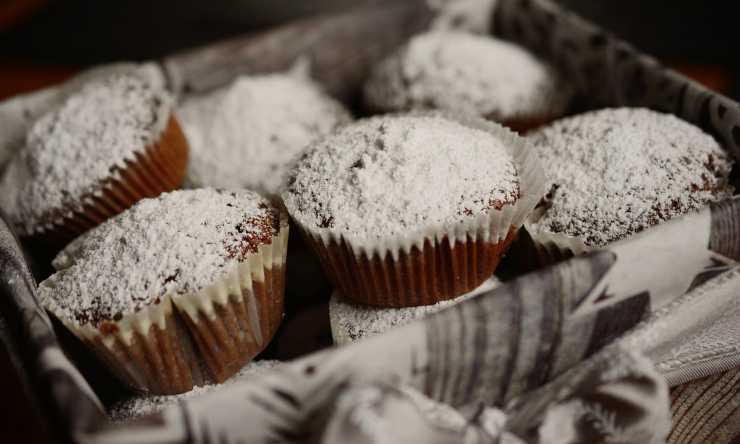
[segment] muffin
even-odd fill
[[[221,382],[238,371],[270,342],[282,318],[285,260],[288,233],[287,216],[271,206],[266,199],[250,191],[219,191],[204,189],[166,193],[154,199],[144,199],[130,209],[98,226],[67,246],[52,263],[58,271],[40,284],[38,291],[40,303],[97,354],[119,378],[138,391],[160,394],[182,393],[209,381]]]
[[[561,116],[567,110],[573,95],[573,89],[563,82],[555,70],[515,44],[490,37],[451,31],[436,31],[415,36],[403,47],[378,65],[373,71],[364,88],[365,103],[371,111],[382,112],[435,109],[478,116],[501,123],[517,131],[525,131]]]
[[[621,108],[600,110],[560,120],[530,135],[529,139],[537,150],[551,185],[549,194],[534,216],[531,231],[565,236],[581,240],[586,246],[601,247],[677,216],[698,210],[708,204],[730,197],[734,190],[727,180],[732,164],[727,154],[712,137],[693,125],[671,115],[640,108]]]
[[[87,83],[57,106],[39,118],[28,131],[24,146],[10,161],[0,181],[0,204],[21,236],[42,240],[60,246],[87,230],[128,208],[142,198],[155,196],[178,187],[182,182],[187,162],[187,142],[173,114],[172,99],[165,90],[145,76],[131,72],[113,74]]]
[[[9,160],[23,147],[26,135],[33,124],[44,114],[50,110],[61,105],[69,96],[78,92],[84,85],[92,80],[103,78],[116,73],[127,73],[142,76],[155,87],[164,88],[166,81],[162,72],[155,63],[141,63],[119,62],[94,67],[81,72],[61,84],[33,92],[17,95],[5,100],[0,101],[0,175]]]
[[[435,304],[415,307],[393,308],[380,308],[354,304],[346,301],[336,292],[332,295],[329,305],[329,318],[331,326],[331,331],[334,343],[339,346],[384,333],[389,330],[404,325],[432,314],[495,288],[500,283],[495,277],[491,277],[477,288],[470,292],[450,300],[439,302]]]
[[[357,303],[385,307],[401,307],[427,305],[453,298],[474,289],[491,276],[518,228],[544,193],[543,171],[523,138],[498,125],[477,119],[455,119],[438,115],[397,115],[369,118],[344,127],[332,135],[312,145],[293,169],[282,197],[287,210],[319,257],[325,272],[343,298]]]
[[[271,196],[276,196],[284,182],[286,171],[310,143],[350,120],[350,116],[343,106],[328,96],[315,83],[296,75],[277,74],[271,75],[238,78],[228,86],[208,94],[187,99],[177,110],[190,146],[190,157],[187,173],[187,185],[193,187],[247,188],[259,191]]]

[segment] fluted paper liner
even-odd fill
[[[428,305],[453,298],[473,290],[492,275],[518,230],[545,192],[544,174],[535,153],[527,141],[503,126],[477,118],[452,117],[444,113],[431,113],[449,118],[467,127],[485,131],[499,139],[512,155],[518,172],[520,196],[516,202],[468,219],[460,223],[434,225],[400,236],[368,242],[356,242],[327,228],[300,226],[302,232],[320,259],[323,268],[334,285],[344,297],[356,303],[385,307],[402,307]]]
[[[46,307],[100,357],[117,377],[136,390],[158,394],[173,394],[182,393],[206,382],[221,382],[233,375],[268,345],[281,321],[283,313],[285,261],[289,229],[286,215],[281,212],[279,232],[269,244],[262,244],[256,253],[249,254],[245,260],[238,263],[217,282],[210,286],[189,294],[167,294],[161,298],[160,302],[128,315],[117,321],[105,321],[98,328],[69,321],[52,306]]]
[[[170,115],[167,125],[154,143],[149,144],[144,151],[135,153],[133,160],[126,159],[123,165],[118,165],[113,168],[110,177],[99,184],[97,190],[80,198],[80,204],[75,208],[64,208],[50,211],[46,216],[46,222],[37,226],[34,232],[28,233],[29,237],[47,244],[61,246],[74,239],[81,234],[129,208],[142,199],[156,196],[177,189],[183,182],[188,159],[188,144],[175,116]]]

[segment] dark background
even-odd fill
[[[210,0],[206,1],[142,0],[115,1],[83,0],[0,0],[0,99],[58,82],[86,66],[118,60],[141,60],[161,57],[174,51],[257,30],[327,8],[338,9],[361,3],[381,3],[385,0]],[[740,99],[740,75],[737,42],[733,31],[738,27],[731,1],[559,0],[570,8],[632,43],[641,50],[707,85],[736,99]],[[14,372],[5,349],[0,344],[0,390],[3,408],[0,417],[0,442],[44,442],[50,435],[35,407],[24,396],[28,389]]]
[[[260,29],[321,10],[345,8],[354,5],[396,0],[210,0],[206,1],[146,0],[108,1],[83,0],[0,0],[0,98],[63,78],[85,66],[109,61],[157,58],[177,50]],[[634,44],[639,48],[735,97],[740,97],[737,51],[734,47],[736,39],[733,32],[737,27],[732,1],[658,0],[558,0],[563,4]]]

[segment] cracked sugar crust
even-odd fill
[[[178,404],[183,401],[197,398],[209,393],[225,390],[237,384],[250,380],[280,366],[281,362],[274,360],[251,361],[236,374],[221,384],[210,384],[194,387],[190,392],[174,395],[138,395],[114,405],[109,409],[109,417],[113,422],[122,423],[144,416],[156,413]]]
[[[396,115],[370,118],[348,125],[312,146],[292,170],[283,199],[292,217],[308,230],[320,231],[325,228],[357,243],[369,243],[414,233],[431,227],[452,226],[516,201],[520,192],[517,166],[503,141],[491,133],[469,127],[441,116]]]
[[[365,99],[370,108],[388,111],[438,109],[480,116],[497,121],[534,118],[562,114],[570,103],[573,95],[573,89],[563,82],[557,72],[549,65],[539,60],[522,48],[512,43],[490,37],[451,31],[433,31],[415,37],[405,46],[377,66],[365,86]]]
[[[621,108],[596,111],[558,121],[533,133],[529,136],[553,185],[545,203],[543,216],[534,224],[534,228],[581,238],[589,245],[600,246],[623,238],[651,226],[732,196],[734,189],[727,183],[732,161],[716,141],[697,127],[671,115],[640,108]]]
[[[315,83],[294,74],[277,74],[263,76],[241,77],[228,86],[209,94],[188,99],[177,110],[190,146],[190,157],[187,175],[187,183],[193,187],[209,186],[225,188],[247,188],[277,196],[284,181],[287,170],[309,144],[352,120],[349,112],[339,103],[324,93]]]
[[[88,82],[77,92],[69,96],[59,105],[40,117],[28,131],[24,146],[11,160],[0,183],[3,196],[0,202],[22,234],[32,234],[38,225],[50,222],[49,218],[82,208],[84,197],[100,191],[103,182],[114,175],[116,169],[123,169],[159,137],[166,126],[172,111],[172,99],[162,86],[144,76],[132,72],[114,74]]]
[[[279,214],[266,199],[251,191],[218,191],[211,189],[167,192],[154,199],[144,199],[130,209],[98,226],[74,241],[59,254],[53,263],[58,271],[38,286],[41,303],[57,315],[69,321],[96,326],[107,320],[115,320],[158,302],[167,294],[187,294],[214,284],[262,245],[271,243],[279,228]]]

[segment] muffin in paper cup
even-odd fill
[[[183,181],[188,160],[188,145],[174,112],[173,100],[164,87],[142,71],[130,70],[92,79],[36,120],[27,133],[25,144],[10,161],[0,181],[0,205],[8,214],[20,236],[60,248],[84,232],[130,207],[139,200],[177,189]]]
[[[715,139],[697,127],[674,116],[642,108],[618,108],[599,110],[559,120],[529,135],[534,150],[538,153],[551,185],[548,193],[529,218],[526,232],[521,232],[507,259],[517,263],[518,271],[528,271],[586,251],[590,248],[603,247],[676,217],[699,210],[709,204],[731,197],[734,191],[728,180],[733,162]]]
[[[240,76],[226,86],[205,94],[188,97],[178,107],[178,115],[189,143],[190,155],[185,184],[189,188],[211,187],[255,190],[271,198],[278,197],[288,169],[309,144],[352,120],[350,113],[338,102],[325,93],[320,86],[311,80],[308,72],[298,71],[299,65],[293,71],[266,75]]]
[[[543,195],[545,187],[542,169],[525,139],[497,124],[473,117],[465,118],[437,113],[412,113],[377,117],[361,120],[314,144],[292,170],[283,198],[287,210],[319,257],[325,271],[340,294],[356,303],[384,307],[407,307],[433,304],[472,291],[492,275],[520,226]]]
[[[54,262],[57,272],[39,285],[39,296],[42,304],[93,351],[121,380],[138,391],[159,394],[182,393],[205,383],[223,381],[237,372],[268,345],[281,321],[283,313],[285,261],[289,229],[286,214],[272,207],[267,200],[252,192],[203,189],[166,193],[155,199],[146,199],[75,240],[58,255]]]
[[[454,30],[434,30],[411,37],[409,42],[382,61],[373,69],[363,89],[365,107],[372,112],[394,112],[414,110],[440,110],[479,116],[502,124],[517,132],[524,132],[550,122],[564,115],[574,100],[575,90],[554,68],[516,44],[490,36],[476,35]]]

